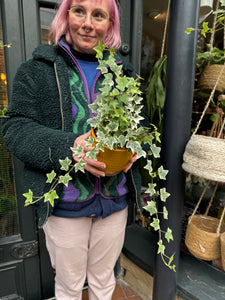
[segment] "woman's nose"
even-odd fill
[[[85,21],[84,19],[84,24],[87,25],[92,26],[93,25],[92,22],[92,15],[90,14],[86,14]]]

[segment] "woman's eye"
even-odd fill
[[[79,8],[72,8],[72,10],[71,10],[73,14],[77,15],[75,16],[80,16],[81,17],[85,16],[85,11],[83,9]]]
[[[99,20],[103,20],[107,19],[107,15],[102,12],[95,12],[95,14],[93,16],[95,19],[101,21]]]

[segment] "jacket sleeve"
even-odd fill
[[[52,68],[48,68],[48,73],[42,73],[29,63],[24,63],[18,70],[14,80],[11,101],[6,116],[2,121],[2,131],[5,143],[10,152],[29,167],[44,171],[48,171],[53,169],[57,172],[60,168],[59,159],[71,158],[71,152],[70,148],[73,144],[77,136],[73,132],[61,130],[61,118],[59,100],[55,101],[58,96],[57,86],[53,77],[53,73]],[[42,96],[48,91],[54,91],[55,96],[50,93],[47,104],[46,97],[42,102]],[[40,81],[45,83],[42,88]]]

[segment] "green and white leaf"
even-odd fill
[[[166,200],[170,195],[170,193],[166,192],[166,190],[167,189],[163,188],[161,189],[160,190],[160,195],[161,201],[166,202]]]
[[[53,180],[56,176],[56,174],[54,170],[52,170],[51,173],[45,174],[47,175],[47,179],[46,183],[52,183]]]
[[[172,230],[169,228],[167,228],[167,232],[165,233],[165,237],[167,240],[169,244],[170,240],[173,240]]]
[[[66,159],[63,160],[59,159],[60,164],[61,166],[61,170],[68,171],[69,169],[69,167],[72,162],[67,156]]]
[[[164,166],[160,166],[158,169],[158,174],[160,179],[162,180],[166,180],[166,175],[168,174],[168,170],[166,170],[162,167]]]
[[[148,189],[144,192],[150,194],[150,196],[152,196],[156,194],[156,189],[155,191],[156,184],[154,183],[148,183]]]
[[[150,217],[151,216],[157,213],[157,211],[156,202],[154,201],[147,201],[147,205],[143,207],[144,209],[150,213]]]
[[[54,206],[54,200],[59,198],[59,197],[56,192],[57,191],[53,190],[49,192],[44,194],[44,202],[48,202],[50,203],[53,208]]]
[[[68,174],[62,175],[59,177],[59,181],[57,182],[62,183],[67,187],[68,187],[68,184],[71,179],[72,181],[72,177],[67,173]]]

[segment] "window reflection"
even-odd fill
[[[17,209],[15,194],[13,172],[12,159],[10,154],[8,150],[4,144],[2,135],[0,134],[0,238],[18,234],[19,232],[18,222]],[[3,109],[8,107],[7,86],[7,79],[5,67],[4,53],[4,49],[9,46],[3,44],[2,26],[1,17],[0,18],[0,110],[2,111]],[[0,131],[1,133],[1,124],[0,126]]]
[[[47,44],[48,42],[48,35],[50,28],[51,24],[55,14],[55,10],[50,8],[45,8],[41,7],[40,9],[40,13],[41,31],[41,43],[43,44]]]

